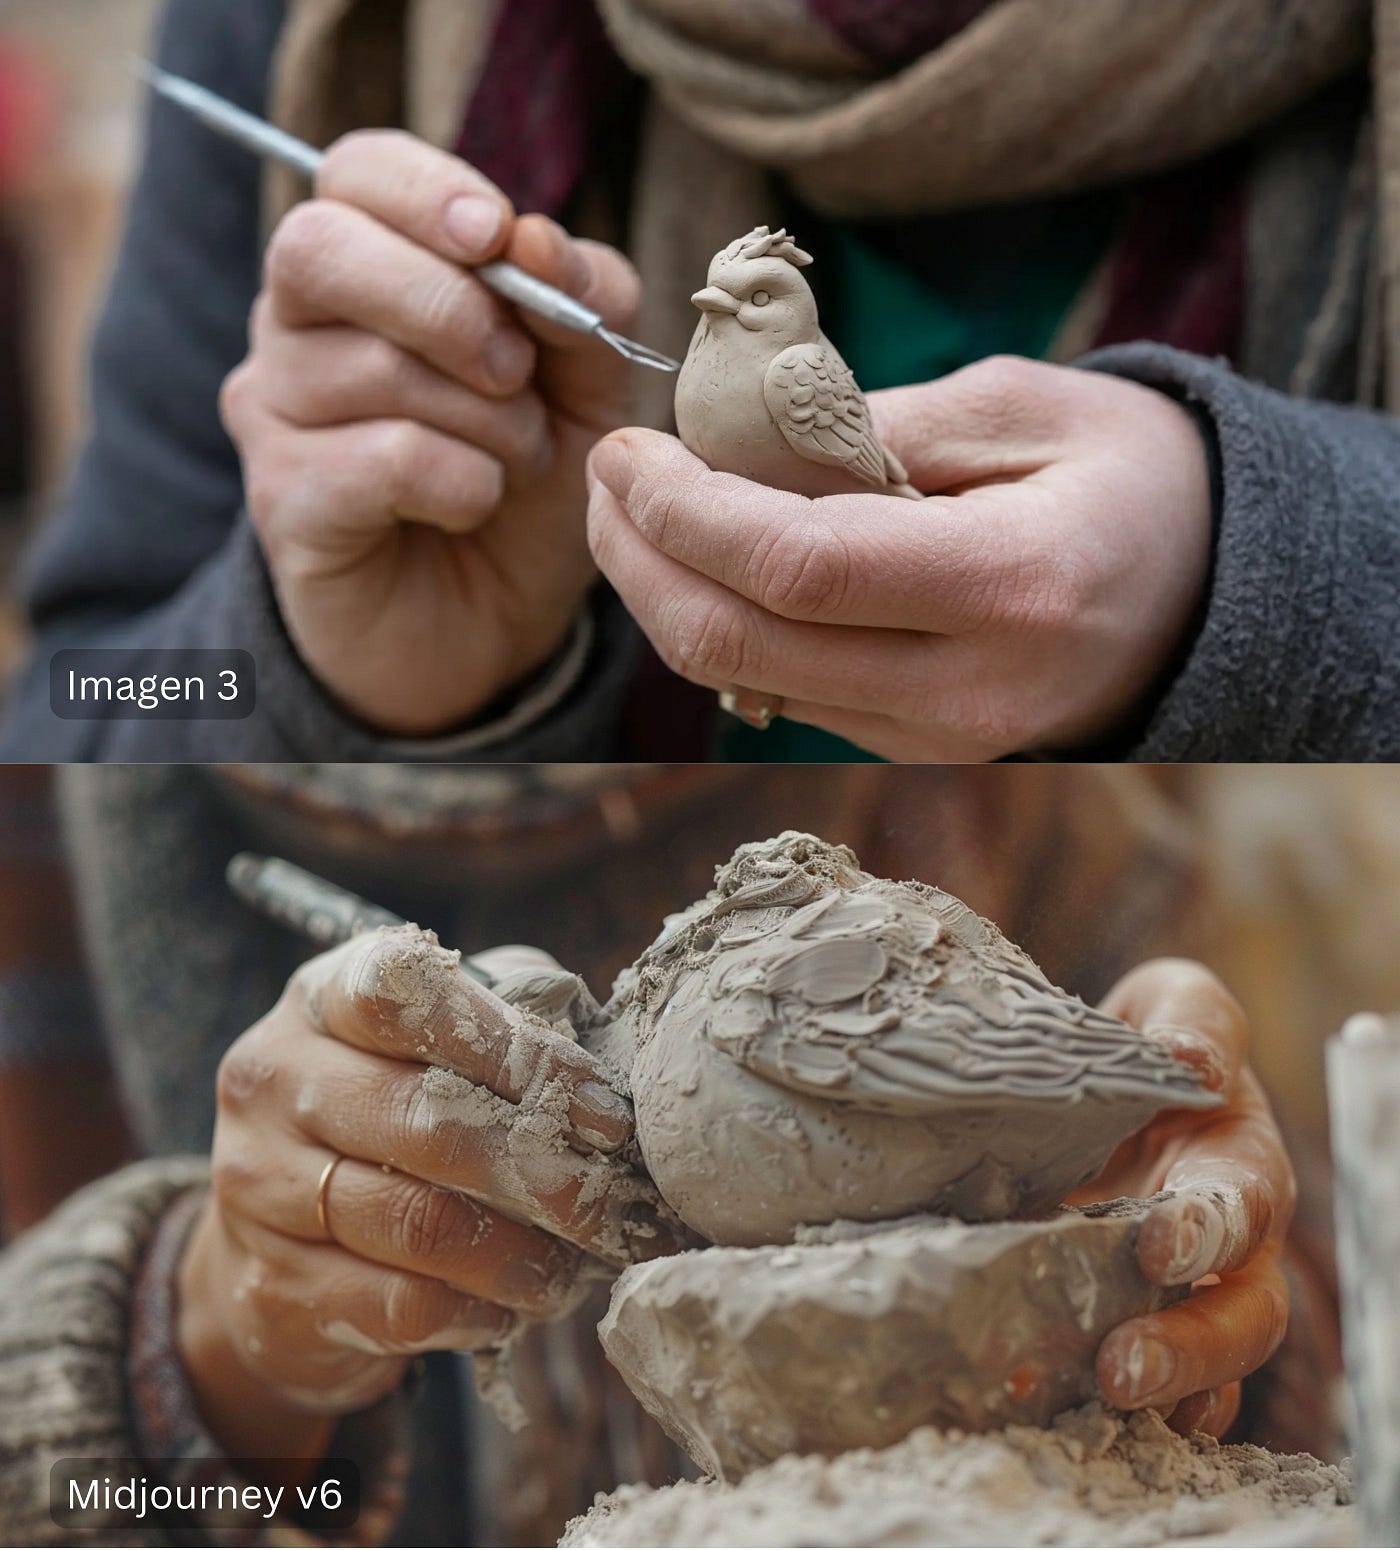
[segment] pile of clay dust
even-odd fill
[[[891,1448],[851,1452],[834,1459],[787,1456],[731,1485],[683,1482],[659,1491],[626,1485],[569,1525],[562,1546],[1136,1546],[1184,1544],[1299,1546],[1356,1544],[1350,1472],[1305,1455],[1279,1455],[1251,1445],[1220,1445],[1207,1436],[1179,1437],[1151,1410],[1120,1417],[1093,1403],[1060,1416],[1050,1429],[1017,1426],[985,1436],[922,1428]]]

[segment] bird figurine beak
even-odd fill
[[[734,296],[717,286],[709,286],[695,293],[691,298],[694,305],[706,313],[719,312],[737,314],[740,309],[740,303]]]

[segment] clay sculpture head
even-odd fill
[[[918,495],[908,484],[906,471],[875,435],[867,401],[845,361],[821,330],[815,298],[801,270],[813,261],[785,231],[761,226],[722,249],[710,265],[706,286],[692,298],[702,315],[677,382],[675,407],[678,432],[685,445],[712,468],[810,497],[858,491]]]
[[[932,1212],[975,1221],[1007,1218],[1047,1209],[1100,1169],[1116,1146],[1164,1107],[1212,1107],[1221,1100],[1201,1088],[1196,1074],[1136,1030],[1054,987],[1026,955],[953,896],[919,883],[892,883],[863,872],[850,849],[793,832],[737,850],[708,897],[669,922],[661,938],[620,979],[602,1021],[610,1029],[598,1050],[634,1095],[640,1151],[661,1193],[688,1225],[718,1244],[788,1243],[799,1226]]]

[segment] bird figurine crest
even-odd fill
[[[822,332],[815,298],[801,270],[813,262],[785,230],[759,226],[718,253],[710,265],[706,286],[691,298],[702,314],[677,381],[675,412],[681,442],[713,469],[810,497],[855,492],[896,494],[920,499],[900,462],[878,439],[864,394],[838,350]]]
[[[617,986],[601,1021],[609,1028],[607,1062],[631,1086],[642,1156],[663,1197],[691,1227],[719,1244],[788,1242],[799,1227],[841,1219],[882,1220],[916,1212],[949,1213],[973,1222],[1044,1211],[1101,1170],[1116,1147],[1165,1107],[1211,1108],[1221,1103],[1194,1071],[1137,1030],[1053,985],[1026,954],[954,896],[923,884],[891,882],[864,872],[850,849],[791,831],[741,849],[717,874],[716,890],[676,918]]]

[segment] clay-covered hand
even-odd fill
[[[1069,1198],[1072,1203],[1169,1191],[1174,1194],[1148,1217],[1138,1236],[1139,1262],[1150,1281],[1163,1286],[1195,1285],[1194,1293],[1180,1305],[1122,1324],[1104,1340],[1098,1359],[1099,1382],[1106,1401],[1125,1410],[1151,1406],[1168,1414],[1174,1428],[1224,1433],[1238,1412],[1240,1380],[1265,1363],[1283,1339],[1288,1317],[1288,1291],[1280,1261],[1297,1194],[1292,1167],[1266,1097],[1248,1064],[1249,1027],[1238,1003],[1208,969],[1185,960],[1159,960],[1138,967],[1117,984],[1102,1004],[1105,1010],[1133,1024],[1202,1072],[1206,1086],[1223,1094],[1227,1105],[1209,1112],[1168,1110],[1120,1147],[1101,1176]]]
[[[412,927],[366,935],[303,966],[275,1008],[232,1046],[220,1067],[212,1191],[192,1234],[180,1273],[179,1343],[205,1419],[231,1456],[318,1457],[336,1418],[393,1390],[412,1354],[439,1349],[471,1351],[497,1346],[520,1319],[550,1319],[573,1306],[586,1249],[615,1251],[621,1202],[632,1225],[643,1219],[637,1178],[616,1155],[633,1134],[631,1112],[584,1050],[465,977],[432,938]],[[317,1214],[318,1182],[339,1157],[324,1193],[325,1225]],[[511,950],[501,972],[519,974],[520,950]]]
[[[782,698],[786,717],[834,732],[877,754],[900,760],[985,760],[1018,751],[1064,749],[1127,734],[1184,641],[1207,584],[1212,500],[1202,435],[1189,412],[1154,390],[1101,374],[1007,358],[989,360],[934,383],[870,395],[877,431],[928,500],[865,493],[807,499],[712,471],[673,438],[632,428],[606,439],[592,454],[589,531],[595,557],[670,668],[714,689],[739,688]]]
[[[375,131],[352,134],[329,152],[314,200],[296,207],[276,232],[267,255],[264,288],[252,316],[250,354],[225,385],[222,414],[243,459],[247,503],[290,635],[314,675],[351,714],[386,735],[421,736],[454,730],[548,662],[567,640],[595,576],[584,536],[584,458],[598,436],[624,421],[628,367],[608,346],[513,309],[472,276],[471,265],[503,257],[588,303],[618,328],[629,328],[639,293],[634,271],[622,256],[601,244],[573,239],[541,215],[517,218],[504,196],[470,166],[405,134]]]

